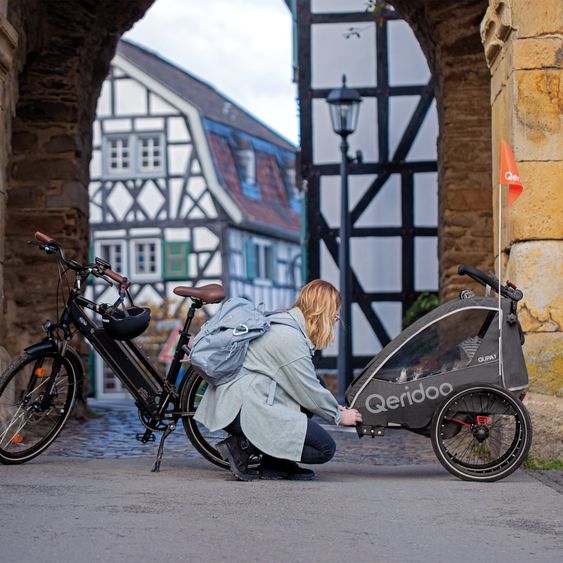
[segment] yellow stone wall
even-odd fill
[[[486,57],[491,73],[492,136],[493,158],[492,185],[496,234],[497,230],[496,209],[500,140],[504,139],[512,146],[525,191],[506,214],[508,230],[503,250],[507,276],[525,293],[520,306],[520,319],[526,335],[525,351],[532,390],[563,397],[563,2],[559,0],[492,0],[480,27]],[[495,235],[495,256],[498,256],[496,239]]]

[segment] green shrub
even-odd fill
[[[407,310],[403,316],[402,327],[404,329],[417,320],[435,308],[439,305],[439,300],[437,294],[426,292],[421,294]]]

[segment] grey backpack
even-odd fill
[[[227,383],[244,374],[242,368],[245,356],[250,342],[270,329],[270,320],[265,314],[261,305],[255,307],[253,303],[244,298],[231,298],[223,303],[218,313],[206,322],[193,340],[190,356],[191,363],[195,370],[199,374],[209,383],[216,386]],[[280,319],[277,317],[271,321],[299,328],[298,322],[290,319]]]

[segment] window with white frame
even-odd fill
[[[148,133],[136,134],[132,133],[125,135],[105,135],[104,140],[104,148],[103,153],[105,174],[110,176],[115,175],[121,176],[134,174],[142,176],[152,176],[163,173],[165,169],[165,146],[164,135],[160,133]]]
[[[136,276],[145,279],[158,279],[161,275],[161,241],[158,239],[137,239],[131,241],[131,257],[132,277]]]
[[[275,249],[271,242],[264,239],[255,239],[248,240],[246,249],[247,277],[252,280],[275,281],[276,274],[275,270],[276,262]]]
[[[127,275],[126,245],[124,241],[112,240],[97,240],[94,249],[95,255],[108,262],[111,266],[112,270],[123,275]]]
[[[131,167],[131,163],[130,140],[128,136],[124,136],[122,137],[111,137],[107,139],[107,145],[108,171],[118,173],[128,171]]]
[[[144,171],[156,171],[162,169],[163,159],[163,141],[161,135],[152,135],[150,136],[143,136],[138,138],[137,146],[138,154],[138,160],[139,170]]]

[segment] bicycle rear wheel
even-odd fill
[[[434,451],[442,465],[452,474],[463,480],[486,481],[495,481],[505,478],[517,469],[527,456],[531,444],[532,434],[531,420],[524,405],[503,388],[491,385],[473,385],[460,390],[445,402],[436,412],[433,419],[431,438]]]
[[[185,431],[192,445],[208,460],[219,467],[227,469],[229,466],[228,462],[223,459],[216,448],[216,443],[228,437],[228,434],[222,430],[214,432],[210,432],[205,426],[198,422],[193,417],[207,388],[207,382],[190,367],[188,371],[180,393],[180,411],[190,413],[182,417],[182,421],[184,426]]]
[[[0,464],[20,464],[28,461],[41,454],[58,436],[70,414],[77,392],[76,374],[70,361],[54,353],[43,353],[35,355],[24,355],[16,359],[0,377]],[[58,372],[52,371],[58,367]]]

